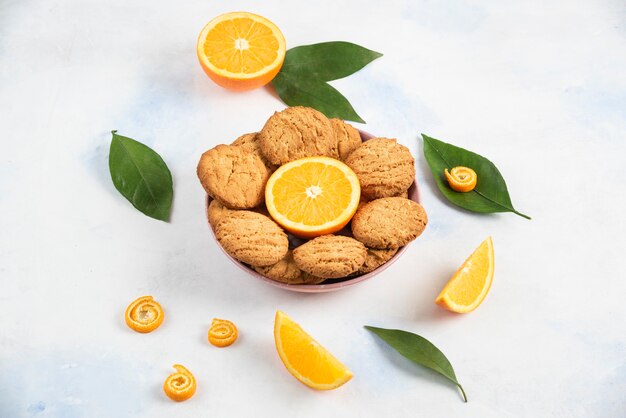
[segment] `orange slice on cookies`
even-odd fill
[[[356,211],[360,200],[360,185],[356,174],[345,164],[335,159],[327,157],[307,157],[285,164],[273,173],[266,184],[265,195],[267,208],[272,218],[284,228],[295,235],[305,238],[310,238],[335,232],[341,230],[350,220]]]

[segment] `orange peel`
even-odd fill
[[[168,376],[164,383],[163,388],[166,395],[173,400],[179,402],[184,401],[192,397],[196,391],[196,380],[192,373],[185,367],[179,364],[174,364],[173,367],[177,371]]]
[[[208,333],[208,339],[211,344],[218,347],[227,347],[234,343],[238,337],[238,331],[236,325],[230,321],[216,318],[214,318]]]
[[[451,169],[450,172],[446,169],[444,170],[445,176],[447,180],[450,187],[454,190],[458,192],[467,192],[472,191],[475,187],[477,183],[477,175],[475,171],[470,168],[461,166],[458,166]]]
[[[158,302],[154,301],[153,296],[142,296],[131,303],[127,308],[125,312],[125,321],[129,328],[141,333],[147,333],[151,332],[157,328],[162,324],[164,317],[164,311]]]

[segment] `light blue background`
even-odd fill
[[[161,1],[1,0],[0,5],[0,216],[0,418],[24,418],[321,416],[526,417],[626,417],[626,283],[624,279],[626,91],[626,7],[623,1],[375,1],[261,2]],[[211,238],[204,216],[204,193],[195,176],[195,166],[202,151],[258,129],[282,104],[267,88],[236,95],[213,85],[200,69],[195,54],[196,35],[210,18],[231,10],[251,10],[272,19],[283,31],[290,46],[333,40],[351,41],[386,54],[359,73],[334,83],[368,123],[359,127],[380,136],[396,137],[416,155],[417,178],[430,221],[426,231],[393,266],[374,279],[339,293],[318,295],[291,294],[251,280],[225,258]],[[490,157],[503,173],[516,208],[534,218],[530,222],[511,214],[480,216],[455,209],[440,198],[423,158],[420,131]],[[106,159],[112,128],[159,151],[174,174],[175,200],[170,224],[154,221],[134,210],[112,187]],[[273,348],[272,326],[275,309],[283,309],[351,368],[356,377],[339,390],[319,394],[299,384],[285,371]],[[488,298],[478,310],[462,317],[446,313],[432,302],[457,265],[489,234],[495,239],[496,277]],[[468,394],[468,405],[448,382],[408,362],[363,330],[363,324],[406,329],[429,338],[447,354]],[[153,294],[166,310],[166,321],[155,333],[140,336],[126,328],[121,317],[128,302],[143,294]],[[164,397],[160,386],[175,362],[184,364],[198,377],[198,394],[180,405]],[[205,333],[213,316],[234,320],[242,335],[235,345],[222,351],[206,344]]]

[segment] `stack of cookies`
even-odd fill
[[[290,107],[271,116],[260,132],[242,135],[230,145],[219,145],[204,153],[198,165],[197,174],[204,188],[212,199],[208,209],[209,222],[219,243],[228,254],[270,279],[289,284],[319,284],[326,280],[348,278],[371,272],[391,259],[400,248],[419,236],[427,225],[427,216],[422,206],[408,198],[408,190],[415,178],[414,160],[409,150],[394,139],[374,138],[362,143],[359,132],[355,128],[339,119],[330,119],[314,109],[303,107]],[[324,235],[305,242],[289,235],[271,218],[264,204],[265,186],[272,172],[282,165],[302,157],[325,156],[341,160],[355,172],[361,186],[361,202],[350,225],[336,235]]]

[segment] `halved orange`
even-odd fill
[[[494,254],[492,238],[488,237],[485,241],[483,241],[455,273],[438,296],[435,301],[439,305],[453,312],[460,313],[467,313],[477,308],[485,298],[490,289],[492,283],[494,272]]]
[[[334,389],[344,384],[352,378],[353,374],[337,359],[309,335],[295,322],[283,312],[277,310],[275,318],[274,335],[276,347],[280,358],[289,372],[301,382],[309,387],[320,390],[327,390]]]
[[[270,82],[280,70],[286,54],[286,45],[284,37],[276,25],[264,17],[248,12],[231,12],[219,16],[210,21],[202,30],[199,36],[197,44],[197,53],[201,66],[209,77],[217,84],[225,88],[236,90],[248,90],[260,87]]]
[[[267,209],[274,220],[287,230],[300,237],[310,238],[339,231],[348,223],[356,211],[360,198],[360,185],[356,174],[345,164],[335,159],[327,157],[307,157],[287,163],[274,172],[267,182],[265,193]]]

